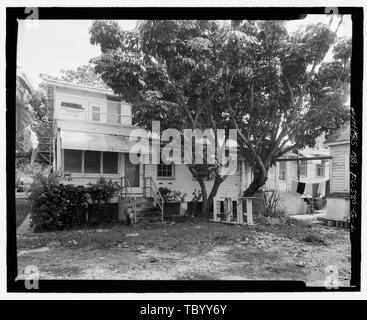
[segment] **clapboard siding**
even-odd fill
[[[332,158],[331,171],[331,193],[344,192],[349,192],[350,190],[348,181],[349,172],[348,161],[347,157],[349,156],[350,150],[350,143],[345,144],[332,146],[329,147]]]
[[[199,184],[193,177],[187,166],[178,164],[174,166],[174,179],[157,179],[157,165],[146,165],[145,174],[146,177],[152,177],[156,183],[158,187],[164,187],[168,188],[172,190],[179,191],[187,195],[185,199],[187,201],[192,201],[193,193],[196,188],[197,191],[201,190]],[[226,180],[220,186],[218,191],[217,196],[230,197],[235,198],[239,196],[240,190],[240,181],[239,170],[236,175],[232,175],[228,176]],[[204,181],[206,185],[208,194],[209,195],[213,185],[213,180],[209,181]]]

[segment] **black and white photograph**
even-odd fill
[[[210,8],[154,8],[117,8],[7,7],[6,87],[7,271],[8,290],[15,292],[93,292],[95,287],[104,292],[253,292],[361,291],[361,231],[363,18],[363,7],[318,7],[310,8]],[[154,308],[143,312],[158,312]]]

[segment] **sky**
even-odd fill
[[[38,20],[36,28],[27,21],[19,19],[18,40],[17,65],[24,71],[34,87],[37,87],[40,82],[39,74],[44,73],[56,76],[60,74],[60,69],[76,69],[77,67],[88,63],[90,59],[99,55],[100,51],[99,47],[90,44],[88,30],[92,24],[92,20]],[[323,22],[328,23],[329,19],[328,15],[308,15],[305,19],[286,22],[286,27],[289,32],[296,31],[300,26],[312,23]],[[352,31],[352,24],[350,16],[344,16],[344,20],[338,31],[338,36],[351,37]],[[130,30],[135,27],[137,20],[118,20],[121,27],[126,30]]]

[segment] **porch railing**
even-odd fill
[[[122,197],[124,193],[125,198],[128,198],[130,202],[132,208],[134,212],[134,223],[138,222],[137,221],[137,213],[136,202],[136,198],[129,181],[127,177],[121,177],[121,186],[120,193],[121,197]]]
[[[148,195],[147,190],[148,188],[149,190],[149,196],[153,198],[154,199],[154,203],[158,205],[161,211],[161,221],[164,222],[164,202],[165,202],[155,182],[152,177],[145,177],[144,190],[144,195],[146,196]]]

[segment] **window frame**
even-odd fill
[[[163,163],[162,164],[162,160],[161,163],[156,165],[156,170],[157,180],[174,180],[175,178],[175,166],[173,162],[171,164],[167,165]],[[159,165],[168,166],[166,167],[171,166],[171,176],[159,176]]]
[[[321,164],[316,163],[316,177],[325,177],[325,162],[322,160]],[[322,167],[322,175],[319,175],[319,169],[321,169]]]
[[[119,153],[117,152],[109,151],[103,152],[105,151],[101,151],[101,168],[102,174],[107,175],[115,175],[119,174]],[[117,169],[116,173],[105,173],[104,170],[104,154],[106,153],[115,153],[117,156]]]
[[[68,174],[70,174],[74,176],[93,177],[97,176],[110,177],[115,177],[120,174],[120,165],[121,167],[119,152],[109,151],[106,152],[112,152],[117,154],[117,172],[115,173],[104,173],[103,166],[103,157],[104,151],[86,150],[66,149],[62,149],[62,156],[63,154],[62,161],[63,168],[65,171],[65,152],[66,150],[79,151],[81,152],[81,172],[68,172]],[[85,152],[87,152],[90,151],[99,152],[100,166],[100,171],[95,173],[85,172]]]
[[[65,173],[70,174],[79,174],[83,172],[84,170],[84,154],[83,150],[67,149],[63,149],[63,168],[65,172]],[[81,153],[80,162],[80,167],[81,171],[79,172],[67,172],[66,169],[66,160],[65,151],[77,151]]]
[[[106,123],[114,125],[118,125],[121,124],[122,120],[122,107],[121,102],[109,100],[107,100],[106,107]],[[109,103],[114,104],[119,106],[119,110],[120,112],[116,114],[117,113],[113,113],[109,112]],[[118,116],[118,122],[113,122],[109,121],[109,115]]]
[[[299,175],[303,177],[307,177],[308,170],[307,169],[307,160],[300,160],[299,163]],[[304,168],[304,175],[301,171],[301,168]]]
[[[101,155],[102,157],[102,152],[100,151],[86,150],[81,151],[83,152],[84,172],[82,173],[89,174],[98,174],[102,173],[102,167],[103,161]],[[98,153],[99,159],[99,172],[86,172],[86,154],[87,152]]]

